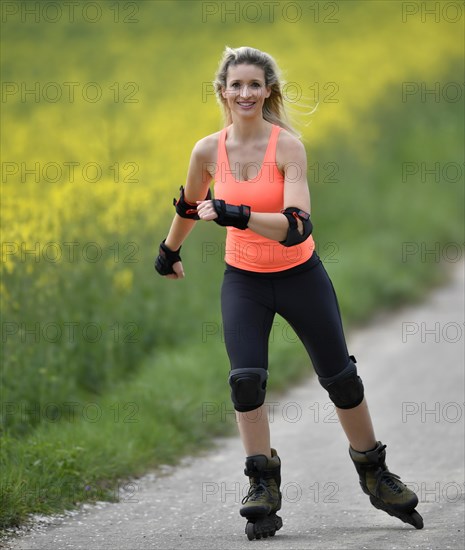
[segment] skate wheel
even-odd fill
[[[410,523],[417,529],[422,529],[424,525],[423,519],[421,515],[416,511],[413,511],[410,517],[411,521]]]
[[[273,534],[274,537],[275,532],[281,529],[283,525],[282,519],[280,516],[276,515],[275,514],[274,521],[275,531]]]
[[[263,539],[274,536],[277,530],[279,530],[283,525],[281,517],[280,517],[275,514],[266,517],[257,519],[254,521],[248,521],[245,528],[245,533],[247,536],[248,540]]]
[[[373,506],[383,511],[384,511],[390,515],[399,519],[405,523],[407,523],[413,526],[417,529],[422,529],[424,524],[422,516],[415,510],[411,512],[401,512],[394,510],[386,505],[378,499],[370,495],[370,500]]]
[[[247,522],[245,530],[248,540],[252,541],[255,537],[255,530],[254,523],[250,522]]]

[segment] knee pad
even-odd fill
[[[319,377],[320,384],[328,391],[329,397],[336,407],[343,409],[350,409],[356,407],[362,402],[364,395],[364,388],[360,377],[357,375],[356,360],[354,356],[350,356],[350,362],[343,371],[334,376],[326,378]]]
[[[268,371],[263,368],[239,368],[230,371],[229,379],[229,383],[231,387],[231,397],[235,410],[242,412],[247,412],[258,408],[265,402],[266,384],[268,375]]]

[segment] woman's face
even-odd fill
[[[222,95],[225,99],[230,110],[238,116],[250,118],[258,115],[262,116],[262,109],[265,99],[269,97],[271,93],[271,88],[265,86],[265,79],[264,70],[256,65],[246,64],[241,64],[229,67],[227,74],[226,88],[222,87]]]

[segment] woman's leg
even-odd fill
[[[351,409],[341,409],[336,407],[336,411],[342,427],[347,437],[352,448],[357,451],[361,452],[373,449],[376,445],[376,440],[372,423],[365,397],[362,402],[356,407]]]
[[[253,411],[243,413],[236,411],[236,417],[239,431],[245,451],[246,455],[250,456],[262,454],[270,458],[271,454],[270,433],[268,417],[266,406],[264,405]]]
[[[322,263],[303,273],[277,281],[278,288],[277,295],[281,298],[277,310],[292,326],[308,351],[318,376],[324,378],[334,376],[343,371],[349,361],[349,356],[345,340],[339,308],[333,286]],[[376,445],[376,440],[370,415],[365,397],[362,402],[354,408],[346,409],[336,408],[341,425],[352,447],[358,451],[372,450]]]
[[[225,343],[231,366],[231,373],[236,369],[258,368],[266,370],[268,366],[268,342],[274,316],[271,292],[271,285],[266,281],[257,279],[252,276],[230,271],[225,273],[221,294],[221,300]],[[262,405],[248,412],[240,412],[236,410],[236,419],[240,436],[247,456],[262,454],[271,458],[270,430],[266,405]]]
[[[403,484],[398,476],[389,472],[385,460],[385,450],[386,446],[376,440],[366,401],[352,361],[347,352],[337,300],[332,284],[323,266],[319,264],[307,272],[305,277],[296,277],[281,288],[280,296],[287,296],[288,301],[281,303],[277,311],[287,319],[299,335],[312,359],[316,371],[323,386],[328,389],[332,400],[339,405],[336,410],[345,433],[350,443],[349,453],[359,476],[360,484],[364,492],[370,495],[370,502],[376,507],[421,530],[424,521],[415,509],[418,503],[418,498],[413,491]],[[351,408],[340,409],[343,405]]]

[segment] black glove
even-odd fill
[[[219,225],[224,226],[232,226],[242,230],[246,229],[250,218],[251,210],[249,206],[243,205],[238,206],[225,203],[225,200],[213,199],[212,201],[214,209],[219,216],[213,220]]]
[[[162,276],[175,273],[173,269],[173,264],[182,260],[179,254],[181,247],[177,250],[173,251],[165,245],[165,238],[160,245],[159,254],[155,260],[154,266],[157,272]]]

